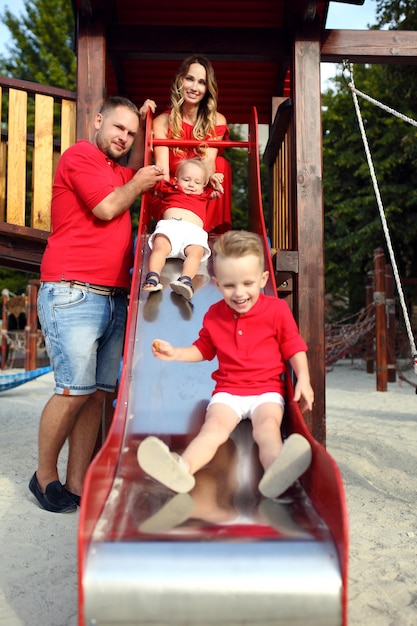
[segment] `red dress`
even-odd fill
[[[230,164],[226,159],[218,154],[216,158],[216,172],[224,174],[224,183],[223,181],[224,192],[220,198],[208,201],[205,228],[207,232],[213,231],[217,233],[221,233],[230,229],[232,224],[231,209],[232,176]],[[169,157],[170,177],[174,177],[177,167],[181,160],[193,158],[196,156],[193,147],[183,147],[178,155],[170,147],[169,152]],[[230,131],[226,125],[218,125],[215,129],[215,136],[226,140],[230,137]],[[193,126],[183,121],[182,126],[184,134],[184,140],[193,140]],[[219,154],[222,150],[223,149],[219,149]]]

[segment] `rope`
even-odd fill
[[[401,113],[378,101],[361,91],[356,88],[352,82],[349,86],[351,91],[383,110],[408,123],[416,127],[417,127],[417,121]]]
[[[417,351],[402,288],[401,281],[396,261],[382,201],[378,184],[376,177],[371,154],[359,106],[357,95],[358,92],[355,87],[353,77],[353,66],[349,63],[350,79],[348,85],[351,91],[355,109],[359,125],[370,172],[382,224],[386,240],[401,305],[411,351],[413,358],[413,366],[415,374],[417,375]],[[344,63],[344,70],[348,67],[346,60]],[[390,109],[381,104],[381,108]],[[396,113],[397,117],[406,117]],[[412,124],[417,125],[413,120]],[[406,119],[411,121],[411,117]],[[370,101],[373,100],[366,96]]]

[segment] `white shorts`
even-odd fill
[[[183,260],[186,258],[185,251],[186,247],[190,245],[198,245],[205,249],[202,259],[204,261],[209,258],[211,251],[208,244],[208,234],[203,228],[185,220],[179,220],[172,218],[158,221],[155,229],[148,240],[149,245],[152,250],[153,242],[157,235],[164,235],[169,241],[171,245],[171,251],[166,258],[179,258]]]
[[[250,419],[255,409],[265,403],[275,403],[279,405],[284,409],[285,407],[285,401],[283,396],[276,392],[269,392],[258,395],[243,396],[235,395],[225,392],[218,392],[213,395],[208,405],[207,410],[212,404],[221,403],[226,405],[235,411],[240,421],[246,418]]]

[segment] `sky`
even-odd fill
[[[21,16],[25,12],[24,8],[24,4],[23,0],[0,0],[0,14],[3,14],[4,9],[7,7],[14,16],[17,17]],[[5,26],[3,22],[0,22],[0,54],[5,55],[7,52],[5,44],[10,38],[10,33],[9,29]]]
[[[325,28],[327,29],[367,30],[368,26],[376,23],[376,0],[366,0],[362,6],[345,4],[337,2],[330,2],[329,7]],[[326,81],[331,77],[335,75],[337,66],[332,63],[321,63],[321,76],[322,88],[326,86]]]

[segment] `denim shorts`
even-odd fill
[[[93,393],[98,389],[111,392],[115,390],[123,347],[127,309],[127,300],[125,295],[105,296],[93,293],[86,289],[74,288],[67,284],[47,282],[41,284],[38,294],[37,310],[40,323],[55,379],[55,393],[62,395],[84,395]]]

